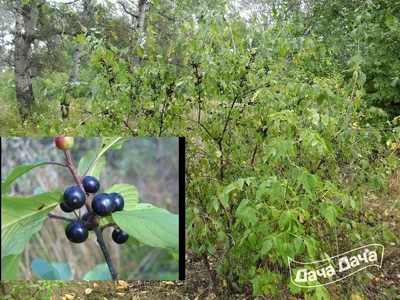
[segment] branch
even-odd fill
[[[176,19],[172,17],[165,15],[165,13],[167,10],[167,9],[162,12],[158,11],[158,14],[167,19],[170,21],[176,21]]]
[[[197,124],[206,131],[206,132],[214,141],[218,141],[218,139],[213,136],[210,132],[200,121],[200,124],[197,120],[193,120],[189,118],[182,116],[178,116],[180,117],[188,120],[192,122]]]
[[[138,18],[138,15],[135,14],[127,10],[123,2],[119,1],[116,2],[121,5],[124,11],[128,14],[133,18]]]
[[[67,162],[66,166],[69,168],[76,182],[79,187],[85,194],[86,195],[84,188],[82,184],[82,181],[77,172],[73,164],[70,152],[69,150],[65,150],[64,152]],[[85,203],[86,209],[87,207],[88,212],[92,212],[91,204],[90,206],[89,204],[87,196],[86,198]]]
[[[112,262],[110,255],[107,250],[105,242],[103,238],[102,233],[99,227],[95,227],[94,230],[96,234],[97,238],[97,241],[103,253],[104,257],[106,261],[113,281],[118,279],[118,275],[115,270],[113,265]]]
[[[138,136],[138,135],[137,131],[136,131],[132,129],[131,128],[128,123],[124,120],[123,121],[124,125],[129,129],[133,137],[134,136]]]
[[[31,39],[32,41],[37,39],[38,40],[44,40],[56,35],[65,35],[76,36],[79,32],[71,30],[72,31],[68,30],[62,29],[61,30],[57,30],[46,33],[34,34],[27,34],[24,36],[28,39]]]
[[[48,217],[54,219],[58,219],[71,222],[77,221],[76,220],[69,218],[61,216],[55,215],[51,213],[48,213]]]
[[[100,227],[100,230],[103,231],[105,231],[103,230],[109,227],[113,227],[117,225],[116,223],[112,222],[107,224],[106,224]]]

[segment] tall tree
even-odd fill
[[[29,55],[32,44],[35,38],[35,31],[39,16],[39,9],[42,4],[43,6],[44,1],[37,1],[35,5],[33,2],[25,4],[26,1],[17,0],[14,5],[15,23],[14,51],[15,59],[15,79],[16,93],[20,115],[23,120],[24,120],[28,117],[30,108],[32,107],[35,101],[31,80],[31,71]]]
[[[137,7],[138,7],[137,13],[133,12],[134,10],[129,7],[136,6],[132,1],[128,1],[129,5],[123,1],[116,2],[121,5],[125,13],[129,14],[132,18],[133,30],[136,35],[138,39],[134,39],[135,42],[141,43],[143,39],[143,31],[145,26],[145,22],[146,12],[151,4],[146,0],[138,0]],[[137,55],[135,51],[132,51],[131,62],[131,71],[133,72],[135,68],[139,66],[141,61],[140,56]]]

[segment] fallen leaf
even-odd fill
[[[174,285],[174,282],[172,281],[167,281],[163,283],[166,283],[164,284],[170,285]]]
[[[299,212],[298,211],[299,219],[300,223],[303,224],[304,222],[304,218],[305,218],[304,214],[303,214]]]
[[[94,290],[90,288],[86,288],[88,289],[85,289],[85,294],[88,295]]]
[[[93,283],[93,288],[99,288],[99,284],[97,283]]]
[[[379,278],[377,277],[373,277],[369,280],[373,283],[377,283],[379,280]]]
[[[209,300],[216,299],[216,294],[214,293],[210,293],[205,299]]]
[[[124,296],[126,294],[124,293],[116,293],[116,295],[120,296]]]
[[[351,295],[351,300],[363,300],[363,298],[361,296],[357,295],[353,295],[355,294]]]
[[[128,285],[126,281],[120,280],[118,280],[118,286],[116,286],[116,289],[128,289]]]
[[[66,299],[69,300],[73,300],[75,298],[74,295],[69,294],[65,294]]]

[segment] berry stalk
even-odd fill
[[[106,247],[106,245],[101,231],[99,227],[94,228],[97,238],[98,245],[99,244],[102,251],[107,264],[112,278],[112,280],[117,280],[118,275],[114,268],[110,255]]]
[[[82,191],[86,191],[85,190],[83,186],[82,181],[77,172],[73,164],[70,152],[69,150],[66,150],[64,151],[67,162],[67,166],[71,172],[77,184]],[[86,198],[85,205],[86,207],[89,212],[92,212],[92,209],[87,200]]]

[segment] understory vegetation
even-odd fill
[[[235,3],[219,0],[211,2],[154,0],[149,1],[108,1],[108,5],[84,0],[82,7],[45,1],[19,1],[40,11],[36,34],[38,40],[29,53],[30,66],[36,68],[31,82],[34,100],[28,107],[17,97],[15,68],[5,59],[19,45],[3,46],[2,72],[0,76],[0,131],[3,136],[186,136],[186,241],[189,258],[185,269],[196,268],[203,277],[199,279],[191,276],[185,284],[193,287],[188,297],[196,296],[194,280],[207,285],[198,296],[222,299],[257,296],[261,299],[296,297],[310,299],[335,299],[359,295],[368,299],[395,299],[399,278],[393,275],[398,266],[398,246],[400,122],[399,2],[387,0],[350,1],[261,1],[245,0]],[[322,260],[368,244],[382,244],[388,254],[381,269],[369,268],[335,284],[316,287],[297,287],[290,279],[288,257],[303,262]],[[72,82],[71,77],[77,45],[82,45],[79,72]],[[375,286],[381,273],[394,282]],[[42,36],[63,23],[62,34]],[[1,1],[12,19],[13,13],[7,1]],[[145,2],[144,24],[140,24],[141,6]]]

